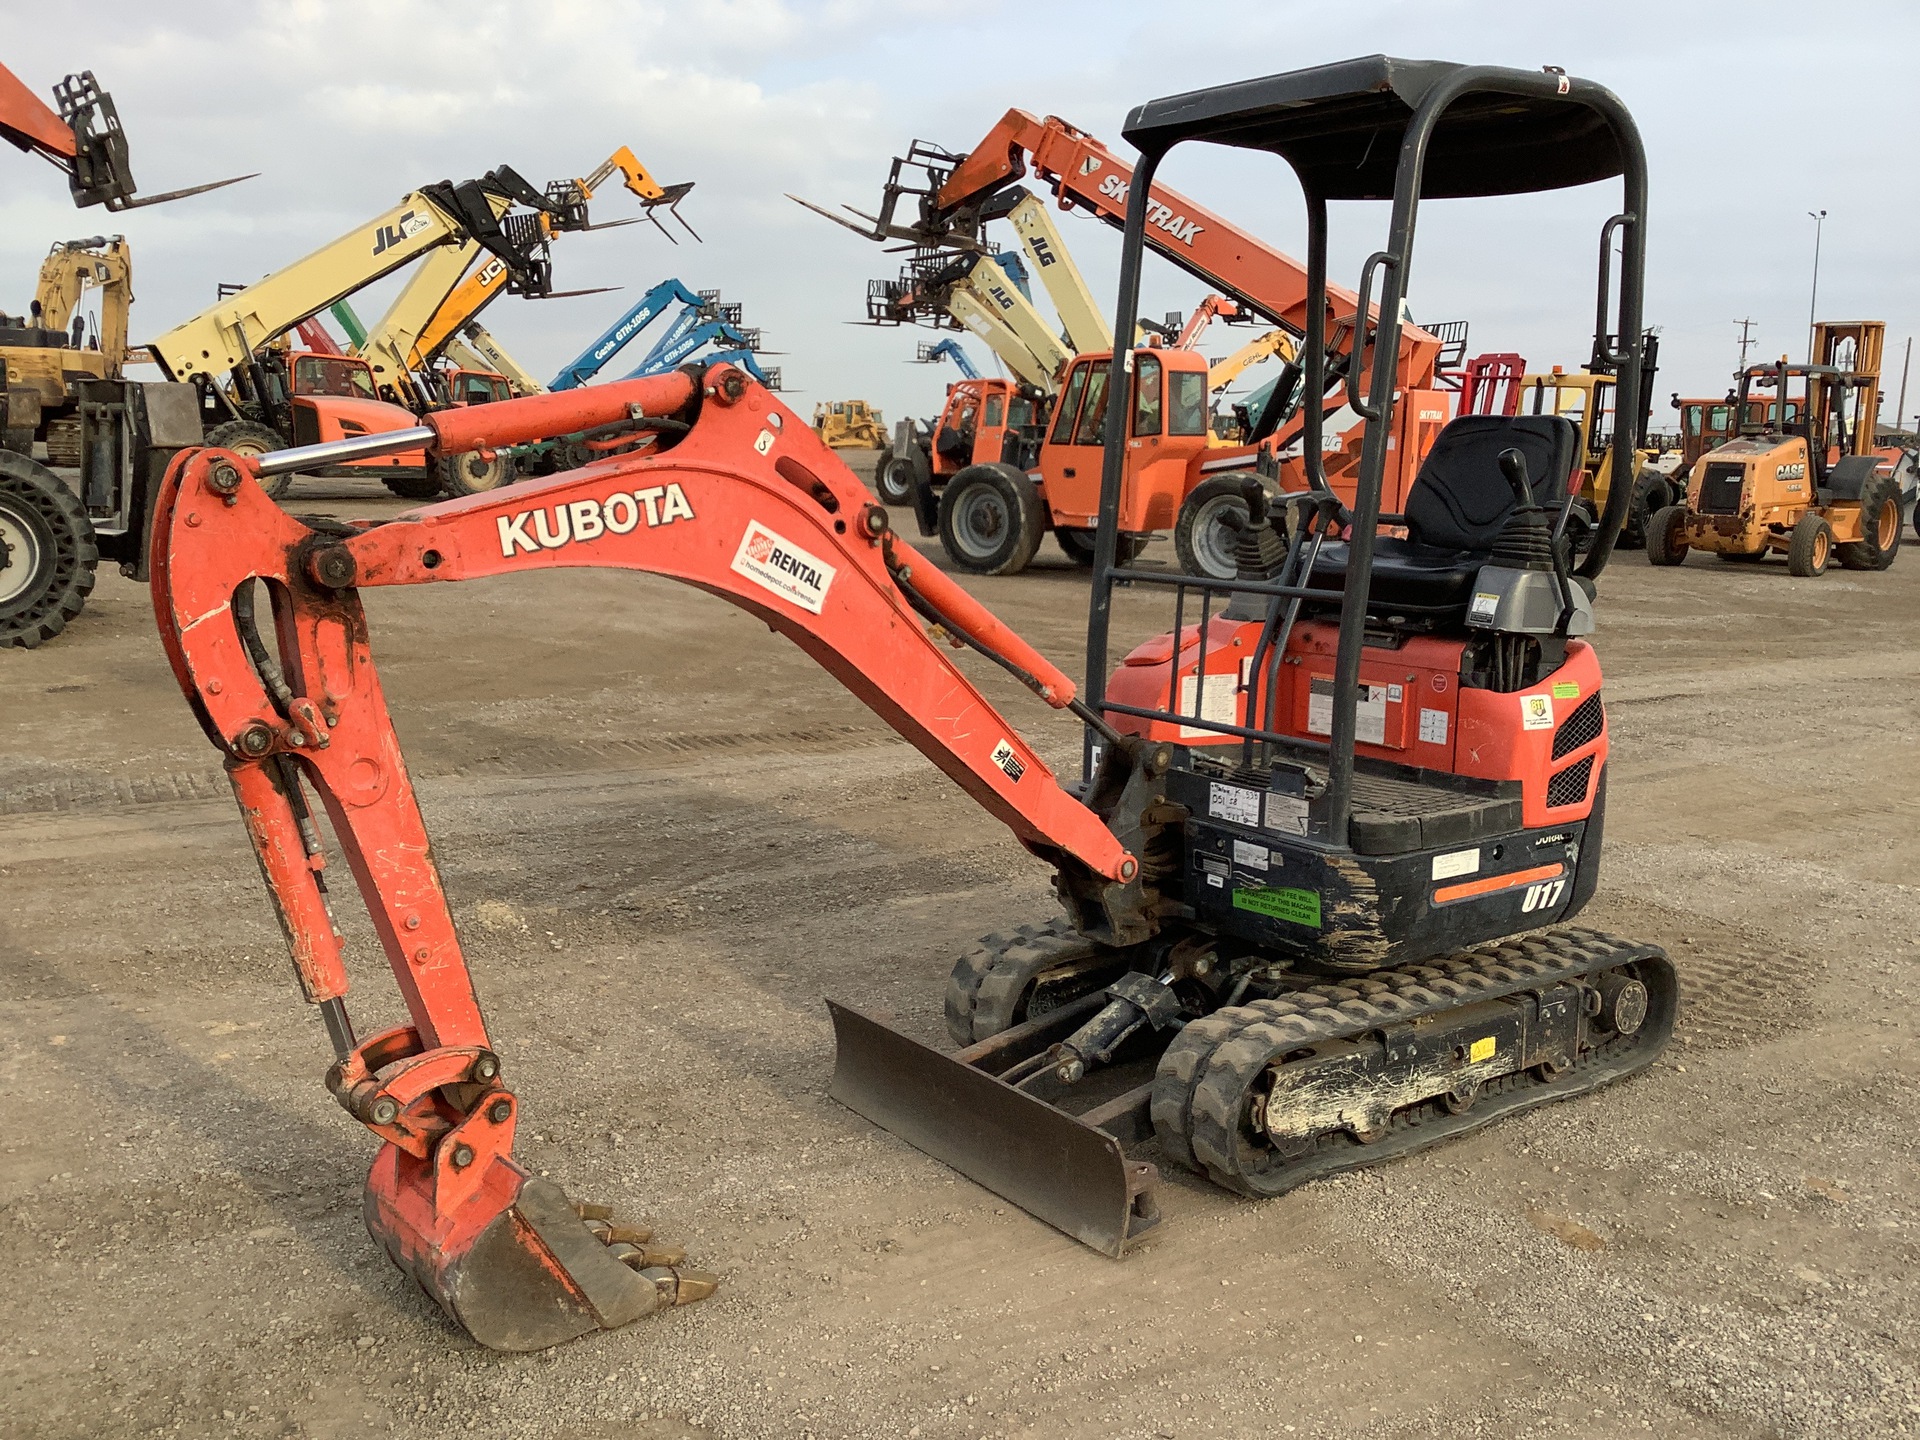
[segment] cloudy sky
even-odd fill
[[[1901,57],[1920,39],[1920,6],[1620,1],[1593,7],[1458,0],[1342,0],[1342,4],[934,3],[930,0],[707,0],[703,3],[412,3],[408,0],[166,4],[0,3],[0,58],[42,96],[69,70],[92,69],[117,100],[145,193],[257,169],[261,178],[211,196],[116,217],[72,210],[57,172],[27,156],[0,155],[0,309],[22,310],[48,243],[119,226],[135,248],[135,340],[168,329],[212,301],[218,282],[257,279],[384,210],[415,185],[510,164],[534,181],[586,173],[617,145],[630,144],[661,180],[697,182],[685,209],[706,243],[672,246],[648,225],[564,238],[554,251],[559,286],[624,285],[624,293],[495,305],[488,326],[537,375],[552,374],[646,287],[670,275],[741,301],[784,367],[794,406],[859,394],[894,414],[935,410],[944,373],[906,363],[929,332],[858,327],[867,281],[898,261],[789,203],[784,192],[870,207],[893,155],[916,137],[967,150],[1011,106],[1064,117],[1115,145],[1127,108],[1149,97],[1380,51],[1423,58],[1561,67],[1614,87],[1638,117],[1653,161],[1648,316],[1664,333],[1659,392],[1717,393],[1735,365],[1739,319],[1753,319],[1758,359],[1805,346],[1816,210],[1827,209],[1819,282],[1822,316],[1887,320],[1889,393],[1920,318],[1915,236],[1920,100]],[[1418,319],[1470,319],[1473,350],[1519,350],[1533,365],[1578,364],[1588,352],[1596,234],[1619,194],[1613,185],[1518,201],[1437,203],[1425,211],[1411,298]],[[1189,149],[1172,157],[1163,179],[1297,254],[1303,225],[1277,162]],[[1335,220],[1335,275],[1348,283],[1384,233],[1384,208],[1348,206]],[[1111,295],[1118,236],[1076,215],[1063,228],[1098,294]],[[1142,309],[1190,308],[1202,290],[1162,265]],[[610,190],[597,220],[624,213],[623,196]],[[359,307],[377,315],[392,284]],[[1920,411],[1920,366],[1906,408]]]

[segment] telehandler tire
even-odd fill
[[[286,448],[283,438],[271,428],[248,420],[234,420],[217,425],[205,433],[204,442],[207,446],[230,450],[245,457],[252,458]],[[290,489],[294,479],[293,474],[283,474],[263,479],[260,483],[269,497],[277,500],[285,496]]]
[[[1208,579],[1232,580],[1237,572],[1235,560],[1238,532],[1224,522],[1223,515],[1232,510],[1244,519],[1248,515],[1243,488],[1247,479],[1254,478],[1252,471],[1239,471],[1213,476],[1196,486],[1183,501],[1175,518],[1174,537],[1177,558],[1182,572]],[[1272,484],[1262,480],[1270,496],[1277,497],[1278,492]]]
[[[444,458],[438,462],[439,487],[450,495],[461,496],[487,493],[512,483],[518,476],[514,460],[510,455],[495,451],[490,459],[483,458],[482,452],[475,450]]]
[[[1895,476],[1877,474],[1868,478],[1861,491],[1861,541],[1836,544],[1833,549],[1843,568],[1858,571],[1875,571],[1888,569],[1900,548],[1902,527],[1901,497]]]
[[[882,450],[874,472],[874,489],[883,503],[892,506],[907,506],[912,504],[916,479],[915,455],[895,454],[890,447]],[[924,465],[924,457],[919,457]]]
[[[1627,513],[1617,544],[1619,550],[1645,549],[1653,515],[1675,502],[1665,478],[1653,471],[1643,470],[1635,482]]]
[[[84,506],[65,484],[39,463],[10,450],[0,450],[0,647],[34,648],[57,635],[81,611],[95,583],[99,556],[95,536]]]
[[[1053,533],[1061,549],[1076,565],[1091,567],[1094,560],[1095,531],[1091,529],[1064,527],[1055,527]],[[1128,564],[1142,552],[1151,539],[1148,535],[1124,534],[1118,537],[1115,562],[1122,565]]]
[[[415,500],[431,500],[441,495],[443,487],[436,471],[428,474],[381,474],[380,479],[389,492],[399,498]]]
[[[1012,466],[992,462],[968,466],[950,480],[942,492],[939,509],[939,534],[946,553],[955,564],[974,573],[994,575],[1017,574],[1031,562],[1048,527],[1049,515],[1028,475]]]
[[[1656,511],[1649,521],[1646,533],[1646,552],[1649,562],[1656,566],[1675,566],[1683,563],[1690,547],[1679,535],[1685,524],[1687,512],[1683,506],[1671,505]]]
[[[1831,527],[1824,517],[1811,511],[1802,515],[1793,530],[1788,555],[1789,573],[1796,577],[1807,578],[1821,575],[1826,569],[1834,549]]]

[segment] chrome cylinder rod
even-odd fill
[[[363,459],[431,445],[437,440],[437,432],[429,426],[417,426],[401,430],[275,451],[255,457],[254,467],[262,478]]]

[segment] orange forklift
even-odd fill
[[[1815,327],[1814,363],[1755,365],[1742,372],[1730,412],[1740,418],[1740,435],[1702,454],[1693,465],[1685,501],[1657,511],[1649,522],[1646,551],[1652,565],[1681,565],[1690,549],[1708,550],[1729,561],[1763,561],[1774,552],[1786,553],[1790,575],[1817,577],[1836,556],[1845,569],[1886,570],[1899,552],[1903,515],[1902,483],[1874,448],[1883,322],[1822,322]]]

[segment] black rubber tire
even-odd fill
[[[1809,578],[1824,574],[1834,549],[1831,528],[1827,521],[1817,513],[1810,511],[1802,515],[1793,530],[1788,555],[1789,574],[1801,578]]]
[[[1028,475],[1014,467],[995,462],[968,466],[950,480],[942,492],[939,509],[939,534],[944,549],[954,564],[973,573],[999,575],[1020,573],[1031,562],[1048,527],[1049,515]]]
[[[439,488],[449,495],[460,496],[489,493],[512,483],[519,477],[512,456],[495,451],[492,460],[483,460],[479,451],[470,451],[444,458],[438,462]]]
[[[902,454],[897,457],[889,446],[882,451],[874,473],[874,490],[880,501],[891,506],[908,506],[912,504],[915,480],[915,468],[912,456]]]
[[[1644,549],[1652,516],[1677,501],[1665,478],[1656,472],[1643,470],[1636,480],[1625,520],[1615,548],[1623,550]]]
[[[11,451],[0,451],[0,545],[12,536],[5,567],[0,567],[0,647],[34,648],[59,634],[82,609],[94,586],[99,558],[95,535],[84,507],[69,488],[41,464]],[[14,579],[16,565],[27,571],[23,581]]]
[[[1900,548],[1902,528],[1901,498],[1897,481],[1893,475],[1874,474],[1867,479],[1861,489],[1861,522],[1863,537],[1860,541],[1838,544],[1834,547],[1836,556],[1844,568],[1857,571],[1878,571],[1887,569],[1893,562]]]
[[[381,473],[380,479],[389,492],[400,498],[415,500],[431,500],[443,494],[443,487],[436,471],[427,474],[405,473],[395,474]]]
[[[1657,566],[1675,566],[1683,563],[1689,548],[1678,533],[1685,523],[1687,513],[1684,506],[1672,505],[1657,510],[1650,519],[1645,539],[1647,556],[1650,564]]]
[[[1053,533],[1063,553],[1078,566],[1092,567],[1094,556],[1095,530],[1055,526]],[[1151,537],[1137,534],[1122,534],[1117,539],[1115,562],[1122,565],[1131,563],[1145,548]]]
[[[1228,564],[1232,551],[1229,532],[1223,536],[1220,515],[1231,508],[1246,516],[1243,485],[1253,472],[1230,472],[1204,480],[1191,491],[1181,505],[1175,521],[1174,538],[1177,559],[1183,573],[1221,580],[1234,578],[1237,567]],[[1271,495],[1278,493],[1270,483],[1263,481]]]
[[[264,425],[249,420],[233,420],[217,425],[205,433],[204,442],[207,446],[230,450],[247,457],[262,455],[287,448],[279,433]],[[269,498],[281,499],[290,489],[294,479],[293,474],[282,474],[260,481]]]

